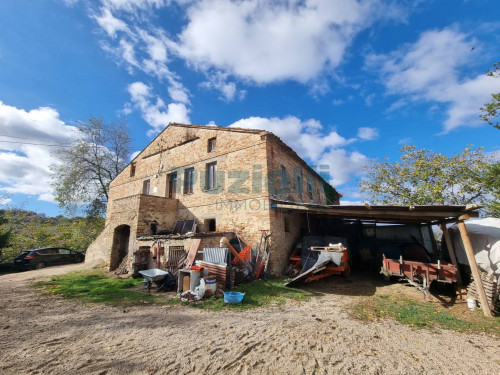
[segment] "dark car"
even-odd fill
[[[14,267],[22,269],[40,269],[47,266],[77,263],[83,262],[85,259],[85,254],[81,253],[65,248],[53,247],[55,248],[45,248],[23,251],[14,259]]]

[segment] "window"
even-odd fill
[[[64,254],[68,255],[66,254],[71,254],[72,252],[68,249],[59,249],[59,254]]]
[[[207,219],[205,220],[204,221],[205,231],[210,232],[215,232],[216,230],[216,219]]]
[[[215,162],[207,164],[206,175],[206,183],[205,185],[207,190],[214,189],[218,188],[217,187],[217,164],[218,163]]]
[[[143,182],[143,190],[142,194],[147,195],[149,195],[150,189],[150,180],[148,179]]]
[[[214,137],[215,138],[210,138],[208,141],[208,152],[212,152],[216,150],[216,138]]]
[[[130,177],[134,177],[136,173],[136,163],[132,163],[131,166],[130,173]]]
[[[193,193],[194,181],[194,168],[189,168],[184,170],[184,194],[191,194]]]
[[[309,199],[313,199],[313,190],[312,185],[308,180],[307,184],[307,188]]]
[[[54,255],[59,254],[59,253],[58,249],[45,249],[37,251],[37,254],[42,255]]]
[[[168,175],[169,193],[169,198],[174,198],[176,197],[177,187],[177,173],[175,172]]]
[[[296,176],[296,181],[297,187],[296,185],[298,195],[302,195],[303,191],[302,178],[301,174],[300,174]]]
[[[283,166],[281,166],[281,173],[282,187],[283,189],[286,188],[287,182],[287,175],[286,168]]]

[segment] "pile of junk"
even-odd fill
[[[224,297],[225,303],[238,303],[242,301],[244,294],[229,291],[239,284],[267,277],[270,251],[269,240],[271,234],[266,230],[261,230],[261,237],[258,247],[254,250],[250,245],[246,245],[237,234],[231,241],[226,237],[221,237],[219,247],[206,247],[198,251],[200,240],[195,240],[187,253],[181,250],[179,254],[173,253],[167,255],[167,269],[152,268],[138,271],[140,275],[144,277],[143,286],[150,292],[154,285],[157,291],[175,291],[181,300],[187,302],[197,301],[214,296],[218,298]]]

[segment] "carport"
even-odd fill
[[[432,226],[437,225],[442,229],[452,263],[458,268],[458,264],[453,246],[448,233],[447,224],[458,224],[461,236],[477,289],[480,303],[486,316],[492,316],[483,285],[481,281],[480,272],[475,259],[473,250],[464,221],[479,216],[478,210],[482,207],[474,204],[465,206],[450,205],[401,206],[387,205],[337,205],[333,206],[302,203],[303,204],[280,200],[273,200],[273,207],[281,212],[295,212],[305,214],[309,232],[323,221],[331,219],[340,220],[344,222],[361,222],[365,225],[390,224],[398,225],[402,224],[419,226],[423,238],[429,238],[432,246],[436,246],[432,232]]]

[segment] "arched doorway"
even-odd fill
[[[128,255],[128,251],[130,235],[130,226],[126,225],[121,225],[115,228],[113,236],[113,242],[111,254],[110,265],[110,271],[116,270],[125,256]]]

